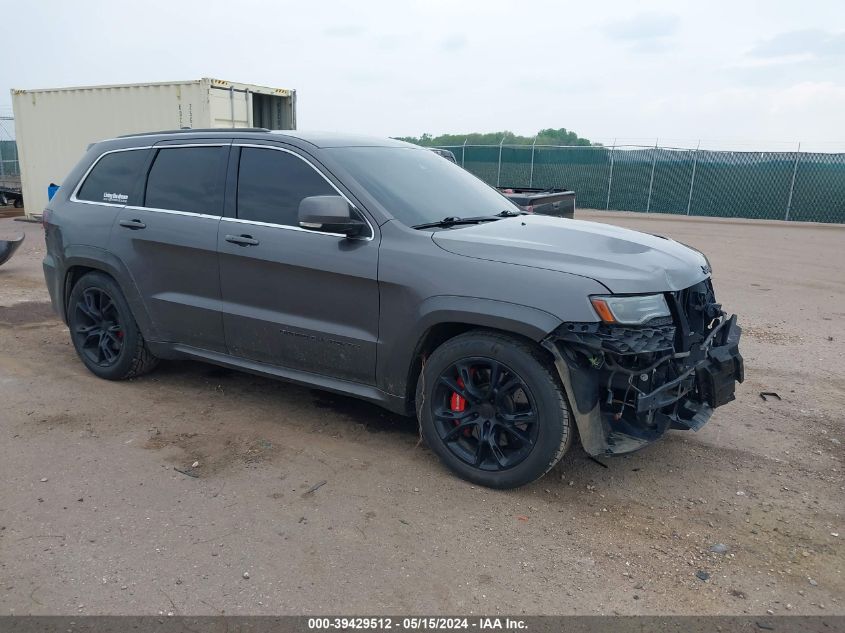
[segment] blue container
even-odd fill
[[[58,185],[51,183],[48,187],[48,200],[51,200],[60,187],[60,185]]]

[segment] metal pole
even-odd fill
[[[533,185],[534,160],[535,155],[536,135],[532,143],[531,161],[530,170],[529,187],[530,189]]]
[[[653,152],[653,157],[649,189],[648,196],[646,213],[650,212],[650,206],[652,197],[654,177],[655,171],[657,150],[658,146],[659,139],[656,140]]]
[[[234,128],[235,126],[234,101],[234,97],[233,86],[230,86],[230,105],[231,127]]]
[[[500,185],[501,164],[502,154],[502,146],[505,138],[504,135],[501,141],[500,140],[499,151],[498,161],[497,180],[497,187],[501,186]]]
[[[466,137],[462,148],[462,160],[461,165],[463,169],[465,165],[465,150],[467,142],[467,141]]]
[[[612,182],[614,162],[614,154],[616,142],[616,139],[614,139],[610,155],[610,164],[608,184],[607,192],[606,205],[606,210],[609,210],[609,203],[610,199]]]
[[[0,176],[5,176],[5,165],[3,160],[2,151],[2,141],[0,141]]]
[[[697,153],[700,146],[700,139],[694,152],[694,160],[691,178],[690,188],[688,200],[688,204],[686,213],[689,217],[691,210],[691,203],[697,165]]]
[[[785,217],[785,221],[789,221],[790,217],[791,208],[796,177],[798,164],[800,156],[800,150],[801,144],[799,141],[798,146],[796,153],[790,187]]]

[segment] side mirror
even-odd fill
[[[302,199],[299,206],[298,213],[300,227],[323,232],[344,234],[348,237],[353,237],[362,234],[367,224],[352,216],[352,211],[347,201],[341,196],[325,196],[312,196]]]

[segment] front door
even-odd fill
[[[223,189],[229,145],[183,146],[166,145],[155,147],[141,204],[123,208],[112,230],[110,250],[123,260],[144,300],[157,340],[222,352],[226,350],[223,332],[217,247],[217,233],[223,206]]]
[[[218,240],[225,335],[230,354],[252,360],[368,384],[374,384],[379,301],[377,275],[378,243],[371,227],[367,237],[349,239],[344,236],[301,229],[298,223],[298,206],[303,197],[340,193],[314,166],[296,153],[273,146],[233,146],[233,158],[239,154],[235,217],[222,219]]]

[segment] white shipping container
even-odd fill
[[[27,215],[40,214],[48,202],[47,189],[51,183],[59,184],[93,142],[126,134],[188,128],[262,127],[272,129],[296,129],[296,95],[294,90],[275,88],[204,78],[193,81],[30,90],[12,89],[12,98],[24,201]]]

